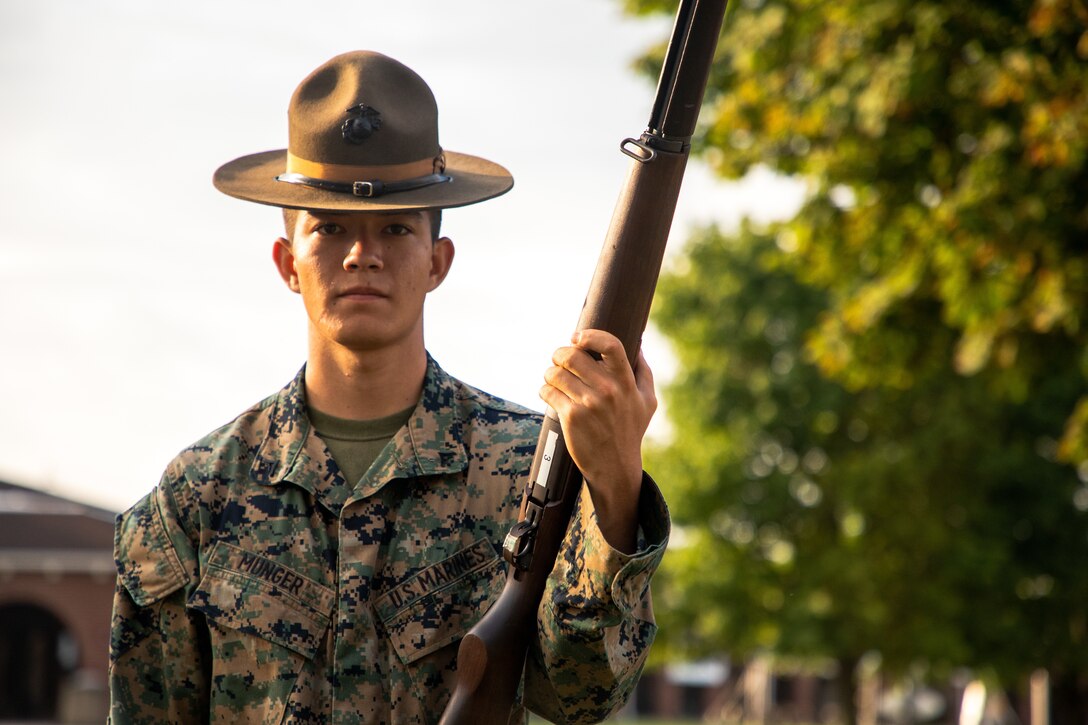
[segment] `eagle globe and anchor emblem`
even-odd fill
[[[348,118],[344,121],[341,127],[343,138],[350,143],[361,144],[376,131],[381,128],[382,122],[379,111],[363,103],[360,103],[347,109]]]

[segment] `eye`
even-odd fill
[[[329,236],[343,233],[344,229],[340,225],[333,222],[324,222],[317,226],[314,231],[321,236]]]
[[[404,224],[398,223],[393,223],[388,225],[384,229],[385,233],[397,236],[405,236],[412,233],[412,229]]]

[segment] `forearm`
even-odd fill
[[[208,639],[202,616],[187,607],[188,587],[196,580],[196,560],[189,541],[181,529],[173,497],[161,485],[119,517],[115,553],[119,576],[115,592],[111,630],[109,679],[111,700],[111,723],[204,722],[207,718],[208,692],[207,661]]]
[[[655,632],[648,582],[662,555],[668,536],[668,513],[654,483],[648,477],[635,521],[642,524],[637,551],[631,555],[619,551],[606,540],[588,490],[583,492],[538,612],[538,643],[530,650],[526,679],[526,700],[531,710],[563,722],[597,722],[623,706],[637,682]]]
[[[111,659],[109,671],[110,703],[110,723],[126,723],[205,722],[208,714],[208,684],[204,669],[206,636],[195,626],[180,594],[150,606],[138,607],[121,585],[116,592],[111,637]]]
[[[639,471],[633,482],[629,476],[608,480],[587,482],[597,520],[597,524],[606,542],[613,548],[625,554],[632,554],[637,550],[639,523],[639,502],[642,491],[642,472]]]

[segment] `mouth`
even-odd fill
[[[340,292],[337,296],[341,298],[352,300],[364,300],[383,299],[387,297],[387,294],[377,288],[360,286],[361,287],[353,287]]]

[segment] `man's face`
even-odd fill
[[[341,214],[301,211],[296,217],[293,240],[278,239],[273,254],[282,278],[292,290],[301,294],[310,322],[311,338],[320,344],[329,343],[358,351],[377,351],[416,338],[422,342],[423,305],[426,294],[437,287],[448,272],[454,253],[450,239],[432,240],[430,217],[426,212],[368,213]]]

